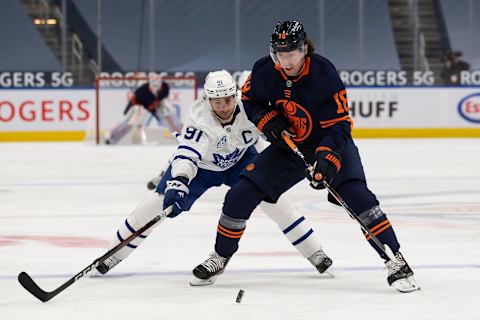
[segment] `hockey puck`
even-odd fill
[[[241,303],[242,297],[243,299],[244,291],[245,290],[240,289],[237,295],[236,299],[236,303]]]

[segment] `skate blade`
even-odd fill
[[[421,289],[419,285],[418,285],[415,280],[412,276],[405,279],[400,279],[392,283],[391,286],[397,290],[398,291],[403,293],[407,293],[419,290]]]
[[[214,284],[216,280],[217,276],[212,277],[209,279],[203,280],[205,279],[200,279],[194,276],[190,281],[190,285],[193,286],[205,286]]]

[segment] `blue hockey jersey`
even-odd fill
[[[291,130],[297,134],[293,139],[298,145],[300,149],[308,148],[327,147],[335,151],[341,152],[351,136],[352,122],[348,112],[347,96],[345,87],[332,63],[320,55],[315,54],[306,57],[305,65],[301,73],[294,77],[287,76],[281,67],[273,62],[271,58],[267,56],[257,61],[254,66],[251,74],[242,88],[242,99],[248,118],[258,126],[259,116],[263,114],[268,110],[276,110],[285,116],[291,124]]]

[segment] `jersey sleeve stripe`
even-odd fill
[[[198,151],[191,147],[183,145],[179,145],[181,146],[178,146],[177,150],[183,149],[188,150],[192,152],[198,156],[199,160],[202,160],[202,156]]]
[[[192,159],[189,157],[181,155],[178,155],[174,157],[173,161],[177,160],[178,159],[182,159],[187,160],[191,162],[196,166],[197,166],[196,162]]]
[[[340,122],[345,121],[349,122],[350,124],[350,130],[352,130],[353,126],[353,121],[348,114],[346,116],[339,118],[334,119],[326,121],[320,121],[320,124],[321,128],[328,128]]]
[[[349,115],[345,115],[345,116],[329,120],[324,121],[320,121],[320,123],[321,125],[326,124],[335,123],[346,120],[349,118]]]

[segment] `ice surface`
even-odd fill
[[[117,267],[108,278],[79,281],[47,303],[40,302],[21,287],[15,278],[20,271],[27,271],[45,291],[54,289],[103,254],[118,225],[147,193],[146,182],[163,168],[174,146],[130,146],[116,147],[87,145],[82,143],[0,143],[0,319],[220,319],[437,319],[480,319],[480,139],[378,139],[357,141],[371,189],[376,193],[395,228],[405,257],[413,268],[422,291],[403,295],[388,287],[383,263],[363,238],[357,225],[342,210],[327,203],[325,191],[314,191],[305,182],[296,186],[289,192],[322,240],[325,250],[333,259],[334,280],[322,277],[295,250],[272,222],[260,211],[255,212],[249,222],[238,253],[214,286],[193,288],[188,285],[192,268],[204,260],[212,249],[218,220],[226,187],[209,190],[190,211],[159,226],[135,253]],[[241,304],[234,303],[239,289],[246,290]]]

